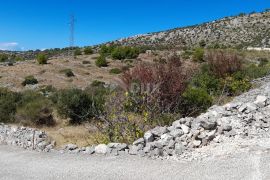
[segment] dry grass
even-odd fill
[[[52,59],[48,61],[48,64],[44,65],[39,65],[34,61],[28,61],[22,62],[13,66],[9,66],[1,67],[0,77],[0,86],[7,87],[14,91],[20,91],[24,89],[24,88],[21,84],[25,77],[29,75],[33,75],[37,78],[39,82],[39,86],[47,85],[51,85],[56,88],[59,89],[77,87],[82,89],[88,86],[92,81],[97,80],[103,81],[109,83],[113,82],[113,80],[116,76],[109,73],[110,69],[115,68],[121,68],[125,65],[119,61],[115,61],[109,60],[109,67],[105,68],[99,68],[95,66],[95,58],[99,55],[93,55],[89,56],[79,56],[74,60],[67,60],[62,58]],[[68,78],[63,74],[58,72],[64,69],[71,69],[74,73],[76,77]],[[82,61],[90,61],[91,64],[83,64]]]
[[[56,141],[56,148],[60,148],[62,146],[66,144],[75,144],[79,146],[80,147],[84,147],[90,145],[96,144],[97,142],[97,137],[99,136],[98,132],[94,132],[88,131],[90,130],[84,126],[86,125],[81,125],[77,126],[57,126],[53,128],[48,128],[48,127],[41,129],[45,131],[52,139]]]

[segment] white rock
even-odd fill
[[[267,97],[259,95],[258,97],[257,95],[256,101],[254,103],[261,107],[264,107],[266,105]]]
[[[192,142],[195,147],[197,147],[201,145],[201,141],[200,140],[196,140]]]
[[[151,142],[155,141],[154,140],[154,137],[152,133],[149,131],[144,134],[144,139],[146,143]]]
[[[103,144],[99,144],[99,145],[95,147],[95,152],[98,154],[106,154],[108,150],[108,149],[107,145]]]
[[[190,130],[190,128],[184,124],[182,124],[181,127],[182,131],[183,129],[184,134],[188,134]]]

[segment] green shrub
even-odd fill
[[[102,55],[96,60],[95,64],[96,62],[96,66],[101,67],[107,67],[108,65],[107,60],[106,62],[106,57]]]
[[[20,94],[13,92],[10,91],[6,89],[2,88],[0,88],[0,122],[7,123],[13,122],[15,113],[16,113],[16,109],[21,97]]]
[[[75,48],[74,55],[74,56],[78,56],[83,54],[82,53],[80,49],[78,47],[76,50]]]
[[[22,124],[26,126],[41,126],[45,125],[47,126],[51,126],[55,125],[55,122],[52,115],[53,110],[52,107],[52,102],[47,98],[40,94],[40,93],[32,91],[27,91],[23,93],[20,105],[18,106],[16,116],[16,122]]]
[[[202,48],[196,48],[193,53],[193,60],[199,62],[203,62],[204,60],[204,49]]]
[[[46,54],[42,53],[41,53],[37,55],[37,60],[38,64],[44,65],[42,64],[47,64],[48,58]]]
[[[86,55],[90,55],[94,53],[93,49],[90,47],[86,47],[84,50],[84,52]]]
[[[209,67],[204,65],[201,69],[201,72],[197,74],[192,78],[191,82],[192,86],[199,88],[205,89],[209,94],[218,94],[219,90],[220,90],[221,84],[220,79],[215,76],[210,72]]]
[[[110,70],[110,74],[121,74],[122,72],[122,70],[118,68],[114,68]]]
[[[83,91],[78,89],[70,89],[66,90],[62,90],[57,93],[54,98],[53,98],[57,106],[58,112],[62,117],[66,118],[70,118],[70,124],[79,124],[95,116],[93,102],[93,100],[91,96]]]
[[[23,86],[29,85],[33,85],[38,84],[38,80],[33,76],[32,75],[25,77],[25,79],[22,83]]]
[[[247,91],[252,87],[252,85],[248,79],[236,79],[232,77],[227,77],[224,81],[223,83],[225,88],[225,93],[226,91],[227,95],[231,96],[235,96]]]
[[[24,61],[25,59],[23,57],[17,56],[15,58],[16,63],[17,62]]]
[[[201,88],[196,88],[190,87],[186,89],[182,96],[183,98],[183,104],[184,104],[182,108],[183,112],[183,114],[188,115],[196,115],[206,110],[211,106],[213,101],[212,97],[208,94],[206,90]]]
[[[113,59],[121,60],[128,59],[132,59],[137,58],[140,52],[138,48],[128,47],[119,47],[115,48],[112,52],[111,55]]]
[[[6,62],[8,59],[8,55],[4,54],[0,54],[0,62]]]
[[[111,54],[112,52],[116,47],[117,46],[111,45],[106,46],[108,45],[102,45],[100,48],[100,49],[99,53],[104,56],[107,56]]]
[[[64,73],[66,77],[74,77],[75,76],[72,70],[70,69],[63,69],[65,70],[61,70],[60,73]]]

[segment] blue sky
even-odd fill
[[[7,0],[3,0],[0,5],[0,49],[22,50],[52,48],[59,47],[67,47],[69,44],[69,28],[68,24],[71,11],[75,14],[77,20],[75,28],[75,45],[79,46],[92,45],[133,35],[164,30],[179,27],[196,24],[213,20],[232,15],[236,15],[242,12],[248,13],[254,11],[262,11],[270,7],[270,0],[101,0]]]

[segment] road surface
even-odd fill
[[[81,155],[50,153],[41,153],[23,150],[18,148],[0,145],[0,179],[23,180],[35,180],[42,179],[46,180],[65,179],[70,179],[74,180],[78,179],[105,180],[146,180],[150,179],[157,180],[175,180],[224,180],[258,180],[262,179],[266,180],[270,180],[270,153],[260,153],[256,152],[237,155],[229,157],[218,157],[208,158],[202,161],[185,162],[168,160],[164,161],[158,160],[151,160],[147,158],[143,158],[132,156],[113,157]]]

